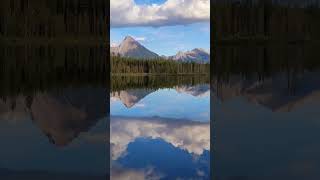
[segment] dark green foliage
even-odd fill
[[[227,79],[233,75],[240,75],[248,78],[253,77],[257,77],[260,79],[271,77],[279,73],[286,72],[288,75],[293,74],[297,75],[306,71],[318,71],[320,68],[320,56],[318,43],[305,43],[300,44],[269,44],[261,46],[216,46],[216,49],[219,53],[215,55],[215,59],[212,63],[211,73],[212,77],[220,79]]]
[[[190,85],[205,84],[209,84],[209,75],[163,75],[165,76],[159,75],[150,75],[148,76],[112,76],[111,79],[111,91],[116,91],[123,90],[140,88],[151,89],[155,90],[161,88],[170,88],[181,85]]]
[[[112,74],[168,74],[209,74],[210,70],[210,64],[187,63],[177,62],[169,60],[159,59],[137,59],[125,57],[116,56],[112,56],[111,59],[111,70]]]
[[[1,86],[0,91],[0,96],[14,96],[22,93],[31,95],[38,91],[44,91],[49,89],[53,89],[65,87],[76,86],[93,85],[106,86],[108,74],[108,68],[109,64],[105,58],[105,46],[88,47],[84,46],[55,47],[47,46],[26,46],[0,46],[0,82]]]
[[[108,37],[109,27],[108,23],[109,13],[109,1],[105,0],[0,0],[0,40],[5,40],[11,42],[44,42],[48,43],[48,41],[77,43],[80,41],[84,43],[92,42],[97,43],[106,43]]]
[[[212,79],[227,79],[233,75],[240,75],[248,78],[255,77],[262,79],[270,77],[278,73],[294,74],[298,74],[304,71],[314,71],[319,69],[320,65],[319,47],[320,43],[320,7],[318,1],[280,0],[212,0],[211,5],[212,33],[211,48],[213,51],[213,59],[211,63],[211,75]]]
[[[298,1],[288,0],[290,1],[274,0],[213,0],[211,3],[211,15],[213,23],[212,27],[214,43],[243,43],[249,41],[249,43],[255,42],[278,41],[290,42],[301,41],[320,41],[320,32],[320,7],[318,1]]]

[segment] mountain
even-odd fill
[[[179,93],[182,93],[189,94],[196,97],[202,97],[208,95],[210,95],[210,85],[208,84],[201,84],[203,85],[198,85],[192,86],[188,85],[180,86],[176,87],[176,91]]]
[[[288,78],[286,73],[280,73],[262,81],[259,79],[244,79],[239,76],[233,76],[229,77],[227,82],[221,82],[216,79],[212,79],[212,90],[216,93],[212,93],[222,102],[225,102],[236,97],[242,97],[248,100],[249,103],[260,105],[275,112],[290,112],[298,109],[302,107],[307,102],[315,103],[319,102],[320,98],[320,83],[319,72],[307,72],[295,76],[294,84],[292,84],[288,88]]]
[[[149,50],[142,45],[137,41],[131,37],[130,36],[126,36],[119,46],[115,46],[110,48],[111,54],[115,55],[126,56],[124,57],[143,58],[158,58],[159,56],[155,53]]]
[[[171,59],[176,61],[189,62],[205,63],[209,63],[210,61],[210,54],[204,50],[199,48],[192,49],[194,50],[184,52],[180,51],[174,56],[171,56],[167,59]]]
[[[105,90],[102,88],[67,88],[57,92],[50,92],[38,93],[32,96],[22,96],[6,98],[5,100],[0,99],[0,121],[11,121],[14,123],[22,122],[31,119],[33,124],[39,128],[44,135],[46,135],[50,142],[55,145],[61,147],[67,145],[80,135],[87,132],[101,119],[108,116],[106,110],[108,107],[106,102],[108,97],[105,94]]]
[[[156,91],[155,90],[137,89],[132,89],[128,90],[124,90],[110,93],[111,101],[121,101],[127,108],[131,108],[140,101],[147,96],[152,93]],[[196,97],[202,97],[210,94],[210,87],[207,83],[207,85],[203,85],[189,86],[190,85],[183,86],[179,86],[175,87],[175,88],[178,93],[182,93],[189,94]]]
[[[210,54],[204,50],[200,48],[196,48],[190,51],[186,51],[186,52],[179,51],[176,55],[172,56],[163,56],[165,55],[160,56],[157,54],[151,51],[146,48],[133,38],[129,36],[126,36],[124,40],[122,41],[120,45],[116,46],[111,46],[110,49],[110,53],[113,55],[118,55],[126,57],[141,58],[148,58],[150,59],[159,58],[184,62],[210,63]]]
[[[151,93],[155,92],[153,91],[155,90],[147,90],[141,89],[137,89],[135,90],[129,90],[117,92],[112,92],[111,94],[111,98],[117,100],[121,100],[123,103],[127,108],[131,108],[132,107],[142,99]]]

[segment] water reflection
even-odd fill
[[[31,48],[24,46],[1,47],[0,53],[2,64],[0,81],[3,85],[0,89],[0,129],[1,133],[0,140],[1,144],[0,157],[0,179],[105,179],[108,167],[107,158],[106,126],[108,126],[107,117],[109,96],[102,75],[105,76],[105,68],[98,68],[98,65],[105,65],[102,47],[75,48],[56,48],[45,46]],[[90,51],[94,53],[87,56],[80,56]],[[69,56],[71,52],[79,55]],[[91,59],[93,64],[87,63]],[[27,61],[28,64],[20,64]],[[73,62],[78,62],[76,66]]]
[[[320,136],[318,121],[320,114],[318,110],[319,102],[319,64],[314,58],[320,56],[312,49],[316,47],[310,45],[293,45],[281,47],[281,52],[274,47],[223,47],[225,54],[220,56],[217,60],[219,65],[224,68],[230,67],[228,72],[217,71],[212,81],[213,92],[212,101],[212,110],[216,121],[215,133],[217,140],[215,146],[215,166],[214,173],[217,179],[243,179],[318,179],[320,175],[317,170],[320,166],[320,157],[318,153],[320,145],[317,140]],[[242,66],[236,66],[241,60]]]
[[[209,85],[204,83],[207,77],[198,78],[192,77],[188,80],[184,77],[186,84],[180,84],[174,80],[178,77],[171,77],[171,84],[163,84],[161,79],[166,77],[144,77],[145,80],[151,78],[153,86],[147,85],[148,81],[144,83],[138,80],[141,76],[136,79],[131,81],[131,88],[126,85],[126,88],[116,83],[120,81],[113,81],[113,87],[118,87],[111,93],[110,106],[110,111],[111,115],[110,124],[110,139],[111,179],[188,179],[192,178],[199,179],[209,179],[210,170],[210,121],[209,104],[210,90]],[[134,84],[145,84],[139,88]],[[191,79],[202,79],[198,82]],[[127,77],[131,79],[134,77]]]
[[[276,73],[273,77],[267,78],[263,80],[251,79],[242,79],[241,76],[236,76],[230,77],[229,82],[225,83],[220,83],[216,89],[219,97],[222,101],[226,101],[230,99],[234,98],[238,96],[244,97],[251,103],[263,106],[273,111],[284,111],[289,112],[294,110],[300,107],[303,103],[309,99],[314,99],[315,101],[318,96],[318,92],[320,89],[320,85],[319,72],[306,71],[302,73],[297,73],[290,77],[285,73]],[[288,82],[289,77],[293,79],[292,82]]]
[[[173,146],[194,154],[198,155],[202,155],[205,150],[209,150],[210,146],[209,133],[210,133],[209,126],[208,122],[204,123],[189,121],[177,121],[174,119],[148,118],[130,118],[112,117],[111,128],[112,132],[111,141],[111,154],[112,160],[117,159],[122,156],[125,152],[129,143],[134,141],[139,138],[144,138],[161,139],[173,145]]]
[[[132,89],[115,92],[111,93],[111,111],[113,115],[135,117],[149,117],[156,116],[170,118],[176,118],[193,120],[198,121],[208,121],[210,116],[209,110],[210,98],[209,85],[205,84],[190,86],[187,85],[183,86],[179,86],[171,88],[166,88],[157,90],[141,89]]]

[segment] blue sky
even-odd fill
[[[152,4],[162,4],[167,0],[135,0],[135,3],[139,5],[142,5],[147,4],[145,5]]]
[[[140,117],[151,117],[155,116],[167,118],[185,119],[195,121],[209,122],[210,118],[210,94],[208,93],[201,97],[196,97],[189,94],[183,93],[179,93],[175,90],[171,89],[162,89],[148,95],[142,99],[136,104],[132,107],[128,109],[120,100],[110,101],[110,111],[112,116],[117,116]]]
[[[188,0],[184,1],[174,0],[154,0],[119,0],[123,2],[112,0],[111,3],[111,32],[110,30],[111,44],[114,45],[118,44],[123,40],[125,36],[130,35],[136,39],[147,48],[161,55],[173,55],[180,51],[184,51],[191,50],[195,48],[202,48],[210,51],[210,25],[207,11],[209,7],[206,7],[205,4],[199,4],[200,0]],[[185,9],[192,11],[191,16],[184,15],[184,10]],[[137,9],[141,10],[136,14],[136,10],[131,12],[130,9]],[[126,13],[123,17],[118,14],[123,14]],[[167,11],[169,5],[171,9]],[[188,10],[186,10],[185,14],[188,14]],[[180,6],[184,8],[180,10]],[[121,6],[124,9],[121,11]],[[209,3],[206,0],[205,3]]]

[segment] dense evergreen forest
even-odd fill
[[[155,75],[150,75],[148,76],[113,76],[111,80],[111,92],[115,91],[131,89],[142,88],[155,90],[161,88],[171,88],[177,86],[187,85],[208,84],[210,83],[210,79],[209,75],[205,75],[181,76],[172,75],[167,76]]]
[[[0,91],[0,96],[12,96],[20,94],[32,94],[35,92],[64,87],[77,86],[90,86],[94,85],[107,87],[108,85],[109,63],[105,60],[106,55],[105,46],[95,46],[91,47],[83,46],[54,47],[50,46],[45,46],[26,45],[22,46],[0,46],[0,82],[1,86]]]
[[[212,37],[215,41],[213,45],[221,43],[235,43],[246,42],[250,43],[270,41],[299,42],[298,41],[320,41],[320,10],[320,4],[318,1],[310,0],[243,0],[212,0],[211,2],[212,8],[210,9],[213,23],[213,32]]]
[[[34,92],[69,86],[85,86],[89,85],[108,86],[109,62],[106,58],[109,47],[108,43],[109,33],[109,1],[105,0],[1,0],[0,5],[0,95],[2,97],[19,95],[20,94],[33,94]]]
[[[211,62],[212,66],[211,71],[211,77],[227,80],[231,75],[240,75],[247,78],[256,77],[262,80],[278,73],[285,72],[290,76],[290,74],[298,74],[307,71],[320,71],[320,61],[319,45],[310,43],[290,45],[273,44],[274,43],[261,46],[217,46],[216,49],[219,53],[215,55],[215,60]]]
[[[57,42],[72,42],[79,43],[80,40],[83,43],[106,43],[109,32],[108,17],[109,19],[109,1],[105,0],[1,0],[0,5],[0,40],[5,41],[23,42],[25,41],[29,43],[43,41],[47,43],[52,41]]]
[[[213,58],[211,62],[211,75],[212,79],[223,79],[227,80],[231,75],[240,75],[247,78],[256,77],[262,79],[270,77],[276,74],[285,72],[289,76],[307,71],[318,71],[320,67],[320,55],[319,51],[320,39],[320,1],[308,0],[211,0],[211,17],[213,22],[211,48],[213,51]]]
[[[111,58],[111,70],[112,74],[176,74],[174,75],[181,74],[210,74],[210,64],[187,63],[170,61],[171,60],[157,59],[136,59],[127,57],[113,56]]]

